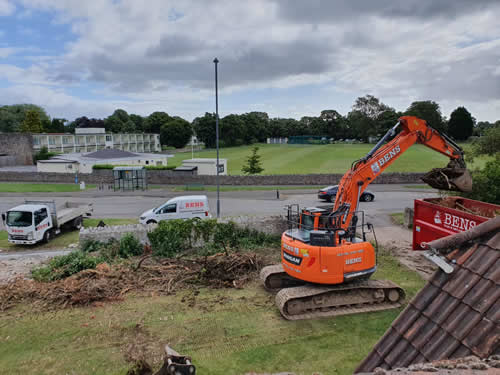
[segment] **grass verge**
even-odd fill
[[[404,213],[392,213],[391,215],[390,213],[391,220],[394,224],[398,225],[407,229],[409,229],[405,226],[404,219]]]
[[[47,183],[43,184],[31,183],[0,183],[0,192],[5,193],[14,193],[37,192],[73,192],[80,191],[80,185],[74,184],[55,184]],[[92,189],[96,187],[96,185],[89,184],[91,185],[86,185],[86,189]]]
[[[0,374],[42,373],[47,374],[75,373],[82,374],[124,374],[129,366],[124,356],[142,354],[158,369],[164,344],[168,343],[179,352],[191,356],[200,374],[242,374],[253,371],[270,373],[288,371],[300,374],[320,373],[327,374],[350,374],[376,343],[399,313],[401,309],[306,321],[286,321],[279,314],[274,304],[274,297],[263,290],[259,283],[255,282],[242,289],[217,289],[203,288],[194,292],[189,290],[179,291],[173,296],[132,296],[120,303],[110,303],[101,307],[75,308],[51,312],[33,312],[30,306],[16,308],[0,315]],[[374,278],[392,280],[405,289],[409,300],[425,283],[416,273],[401,265],[395,258],[384,252],[378,254],[379,267]]]
[[[25,250],[29,251],[34,250],[38,250],[61,249],[66,248],[71,244],[79,242],[79,232],[75,230],[72,231],[62,232],[46,244],[40,243],[36,245],[15,245],[8,242],[7,231],[0,231],[0,250],[11,251],[21,251]],[[87,219],[84,219],[83,226],[86,227],[95,227],[102,220],[108,225],[114,225],[137,224],[139,220],[135,219],[100,219],[91,218]]]

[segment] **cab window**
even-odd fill
[[[35,219],[35,226],[40,224],[42,221],[48,217],[47,210],[44,208],[41,209],[34,212]]]
[[[176,213],[176,203],[172,203],[174,204],[169,204],[165,206],[161,209],[161,213],[163,214],[168,213]]]

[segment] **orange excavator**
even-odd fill
[[[424,181],[434,188],[446,190],[471,191],[472,180],[464,162],[463,151],[453,140],[427,125],[425,121],[411,116],[403,116],[373,148],[366,156],[354,162],[351,168],[340,181],[334,205],[311,207],[300,210],[297,205],[288,206],[287,216],[290,228],[282,234],[281,247],[281,264],[264,267],[260,275],[266,289],[277,292],[276,303],[285,319],[293,320],[332,316],[371,311],[375,311],[399,307],[404,299],[404,290],[391,281],[368,280],[377,268],[375,247],[365,239],[374,226],[365,222],[363,212],[357,210],[360,196],[370,183],[414,144],[422,144],[450,158],[447,167],[434,169],[423,177]]]

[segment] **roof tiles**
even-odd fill
[[[414,298],[399,316],[355,372],[371,372],[377,367],[388,369],[408,366],[412,364],[474,355],[483,358],[500,352],[500,228],[496,228],[493,232],[464,245],[448,254],[448,259],[455,264],[455,271],[449,275],[438,269],[428,283]]]

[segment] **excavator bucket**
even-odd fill
[[[472,191],[472,178],[470,172],[455,161],[453,160],[444,168],[435,168],[422,177],[422,180],[432,187],[441,190],[446,190],[468,192]]]

